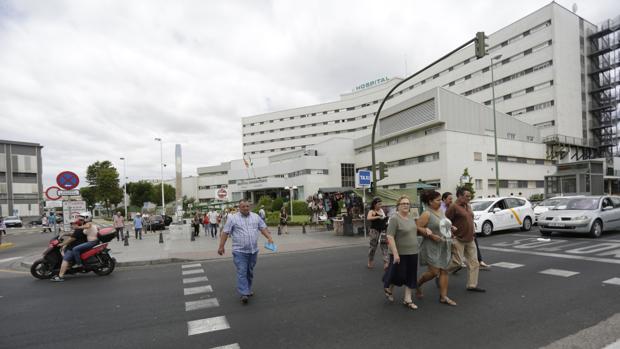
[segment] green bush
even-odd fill
[[[264,210],[267,212],[267,211],[271,211],[272,203],[273,202],[270,196],[261,196],[257,204],[255,206],[253,210],[256,214],[260,210],[261,206],[264,206]]]
[[[293,211],[294,215],[308,215],[310,214],[310,210],[308,209],[308,205],[305,201],[301,201],[297,200],[298,201],[293,201]]]
[[[279,223],[279,212],[270,212],[266,214],[266,221],[267,225],[271,225],[271,226],[280,224]]]
[[[280,197],[278,197],[272,201],[271,207],[271,211],[278,212],[280,211],[284,203],[283,199]]]

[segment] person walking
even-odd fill
[[[2,235],[6,235],[6,225],[4,221],[4,218],[0,216],[0,244],[2,244]]]
[[[421,266],[427,266],[427,271],[419,278],[417,283],[416,298],[423,298],[422,287],[423,284],[433,279],[438,278],[439,290],[440,290],[439,303],[455,306],[458,304],[447,296],[448,288],[448,273],[447,269],[451,261],[451,247],[452,225],[449,219],[447,219],[441,209],[442,197],[439,192],[432,190],[427,190],[421,193],[421,199],[425,204],[428,209],[422,213],[417,221],[417,227],[418,233],[424,237],[419,249],[419,258]]]
[[[390,257],[389,264],[383,277],[384,294],[389,301],[393,302],[393,290],[394,286],[405,286],[404,298],[403,303],[409,309],[414,310],[418,308],[412,301],[412,290],[417,287],[418,244],[417,239],[417,227],[414,219],[410,214],[410,208],[411,204],[408,196],[404,195],[397,200],[397,213],[389,219],[387,230],[387,235]]]
[[[286,208],[283,206],[280,211],[279,216],[279,220],[278,235],[282,235],[281,234],[283,230],[285,234],[288,234],[287,223],[289,217]]]
[[[135,238],[138,239],[138,235],[140,240],[142,239],[142,237],[143,221],[141,215],[139,212],[135,215],[133,222],[135,233]]]
[[[224,227],[227,221],[227,219],[230,214],[230,210],[231,209],[227,208],[222,212],[221,216],[220,229],[220,235],[222,234],[223,230]]]
[[[43,229],[42,233],[51,232],[51,230],[49,226],[49,220],[48,218],[44,213],[41,218],[42,227]]]
[[[377,197],[372,200],[370,209],[367,215],[367,220],[370,221],[370,231],[369,229],[370,245],[368,255],[368,262],[367,267],[370,269],[374,268],[374,258],[378,246],[380,247],[383,258],[383,269],[385,270],[389,263],[386,230],[388,217],[387,216],[382,208],[382,203],[381,199]]]
[[[452,206],[453,200],[453,198],[452,193],[448,192],[444,192],[441,196],[441,201],[440,210],[445,214],[446,211],[451,204]]]
[[[478,287],[479,265],[474,239],[474,231],[473,212],[469,204],[471,197],[471,192],[461,186],[456,193],[457,198],[456,202],[447,209],[445,215],[457,229],[454,231],[455,239],[452,240],[452,259],[447,271],[451,272],[460,269],[463,263],[462,261],[465,257],[468,268],[468,279],[466,289],[473,292],[485,292],[485,289]]]
[[[54,234],[57,234],[57,219],[54,211],[50,211],[48,220]]]
[[[201,220],[200,215],[197,211],[192,219],[193,235],[196,237],[200,236],[199,235],[200,226],[202,222],[202,218]]]
[[[204,228],[204,233],[205,237],[208,236],[209,230],[209,213],[207,212],[206,214],[205,212],[202,223]]]
[[[229,236],[232,238],[232,251],[233,259],[237,272],[237,289],[242,303],[247,304],[250,297],[254,295],[252,288],[254,274],[253,271],[257,262],[258,252],[258,236],[260,232],[272,245],[273,240],[265,222],[256,214],[250,211],[250,203],[246,200],[239,201],[239,212],[235,214],[230,214],[223,229],[223,233],[220,237],[220,242],[218,250],[218,255],[224,255],[225,251],[225,244]]]
[[[213,209],[211,209],[209,213],[209,219],[210,233],[212,238],[217,238],[217,234],[219,214]]]
[[[123,232],[125,224],[124,219],[123,215],[122,217],[120,210],[114,214],[113,219],[113,225],[116,231],[117,242],[118,241],[123,238]]]
[[[264,205],[261,205],[261,206],[258,212],[259,217],[265,222],[266,220],[266,213],[264,209]]]

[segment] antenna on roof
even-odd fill
[[[577,12],[578,8],[577,4],[575,3],[573,3],[572,8],[572,12],[575,13]]]

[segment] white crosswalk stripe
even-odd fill
[[[184,294],[185,296],[190,295],[205,293],[209,293],[213,292],[212,287],[209,285],[205,285],[207,286],[202,286],[187,288],[184,289]]]
[[[199,282],[208,281],[208,279],[206,276],[203,276],[199,277],[187,278],[183,279],[183,284],[186,284]]]
[[[190,264],[182,265],[182,269],[187,269],[192,268],[201,267],[201,264],[199,263],[195,263],[197,264]]]
[[[204,319],[190,321],[187,323],[188,327],[188,336],[221,330],[231,328],[225,316],[216,317]]]
[[[602,282],[605,284],[616,285],[620,286],[620,278],[616,277],[610,279]]]
[[[204,273],[204,271],[201,267],[201,269],[194,269],[186,270],[182,272],[182,275],[187,275],[200,274]]]
[[[547,269],[542,271],[538,273],[549,275],[564,277],[570,277],[579,274],[579,272],[570,271],[566,270],[554,269]]]
[[[217,299],[215,298],[207,298],[209,299],[205,299],[194,301],[189,301],[185,303],[185,307],[186,311],[191,311],[201,309],[205,309],[209,308],[218,307],[219,303]]]
[[[525,266],[523,264],[519,264],[506,262],[500,262],[492,264],[492,266],[509,269],[513,269]]]
[[[241,347],[236,343],[233,344],[222,346],[211,348],[212,349],[240,349]]]
[[[0,263],[8,262],[11,261],[16,260],[22,258],[22,256],[16,256],[18,257],[13,257],[2,259],[0,259]]]

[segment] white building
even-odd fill
[[[435,184],[441,190],[453,190],[465,166],[476,180],[477,195],[495,194],[493,127],[489,123],[492,102],[491,71],[494,76],[495,101],[498,119],[500,195],[543,193],[544,176],[554,172],[553,164],[604,157],[607,161],[609,180],[615,180],[614,166],[618,167],[616,122],[618,98],[618,75],[603,76],[619,62],[617,22],[612,21],[600,28],[553,2],[488,36],[488,56],[476,60],[473,45],[450,56],[425,72],[401,85],[384,105],[377,131],[378,141],[377,161],[387,162],[390,167],[388,178],[379,182],[379,187],[409,187],[419,180]],[[320,182],[345,184],[341,174],[349,168],[327,165],[353,163],[356,169],[369,167],[370,163],[369,143],[373,120],[380,103],[391,88],[403,79],[381,79],[364,85],[370,87],[341,95],[338,101],[247,117],[242,120],[244,160],[237,160],[217,166],[198,168],[199,199],[209,201],[214,188],[227,185],[239,198],[243,192],[294,185],[303,188],[306,195],[311,194]],[[352,140],[354,151],[348,155],[328,145],[335,136],[346,149],[344,138]],[[315,171],[329,169],[328,179],[313,175],[293,176],[296,171]],[[309,150],[303,158],[313,158],[312,167],[297,166],[299,161],[294,159]],[[253,166],[245,167],[244,161],[251,161]]]

